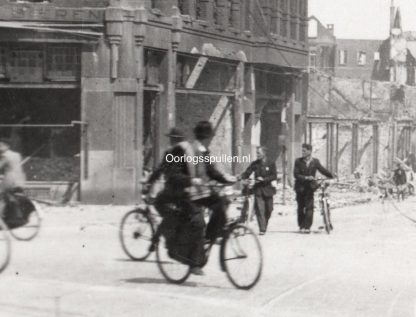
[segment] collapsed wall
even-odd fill
[[[352,178],[355,171],[366,177],[370,176],[376,172],[391,166],[390,162],[392,157],[405,158],[408,151],[414,151],[415,147],[412,136],[414,131],[412,122],[416,115],[416,109],[413,104],[416,99],[416,87],[405,87],[405,102],[394,101],[396,90],[390,83],[382,82],[368,82],[357,79],[336,78],[316,73],[310,76],[309,102],[308,113],[310,128],[309,138],[314,148],[313,155],[321,160],[326,166],[330,166],[328,159],[331,146],[327,143],[338,141],[338,145],[334,149],[332,154],[337,162],[338,175],[342,178]],[[337,126],[338,136],[336,140],[330,137],[327,125],[331,123]],[[354,123],[356,127],[354,132]]]

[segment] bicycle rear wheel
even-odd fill
[[[10,261],[11,253],[11,242],[7,226],[1,218],[0,221],[0,273],[5,270],[8,265]]]
[[[10,234],[16,239],[22,241],[29,241],[34,239],[39,233],[41,225],[42,220],[40,210],[38,205],[32,202],[34,209],[29,215],[28,220],[28,222],[23,226],[15,228],[10,230]]]
[[[321,206],[322,208],[322,212],[325,229],[328,235],[331,231],[331,226],[329,213],[328,204],[324,201],[323,201]]]
[[[135,209],[125,214],[121,221],[119,232],[119,236],[121,244],[123,250],[129,258],[135,261],[144,261],[151,253],[149,249],[152,242],[152,238],[154,234],[154,227],[148,211],[143,209]]]
[[[263,265],[263,258],[261,246],[257,236],[251,228],[241,224],[235,224],[229,228],[225,235],[221,246],[220,255],[221,265],[226,273],[228,279],[236,288],[246,290],[250,289],[257,284],[261,276]]]
[[[171,257],[172,254],[169,254],[166,242],[166,238],[162,235],[157,246],[157,254],[156,252],[157,260],[157,264],[160,271],[164,278],[171,283],[178,284],[184,283],[187,279],[191,273],[191,269],[189,265],[183,263]]]

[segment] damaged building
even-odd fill
[[[79,194],[78,198],[87,203],[133,203],[140,198],[140,183],[144,168],[154,168],[168,144],[165,134],[169,127],[178,126],[191,136],[193,124],[200,120],[211,120],[216,132],[211,147],[213,154],[254,155],[255,145],[265,145],[284,171],[289,171],[294,157],[299,153],[304,134],[307,92],[307,77],[304,72],[308,58],[307,35],[307,0],[276,0],[272,1],[226,0],[79,0],[22,1],[0,0],[0,95],[1,111],[0,134],[11,139],[14,147],[25,156],[24,167],[28,177],[27,187],[35,194],[59,200],[64,196]],[[236,174],[246,166],[239,164],[224,164],[223,169]]]
[[[416,97],[414,56],[415,52],[414,32],[402,32],[400,9],[392,3],[390,10],[390,37],[384,40],[338,39],[334,37],[334,26],[325,27],[316,17],[310,17],[309,40],[311,44],[310,61],[320,61],[310,64],[310,82],[309,92],[307,140],[315,145],[315,155],[343,178],[349,178],[356,174],[368,176],[379,173],[383,168],[391,168],[395,159],[405,159],[409,153],[416,151],[416,132],[415,125],[416,113],[414,101]],[[332,54],[324,54],[329,50]]]

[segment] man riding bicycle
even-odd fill
[[[206,230],[206,238],[212,241],[216,239],[220,234],[226,220],[225,213],[228,206],[228,201],[212,192],[207,186],[208,180],[213,179],[221,183],[235,182],[235,178],[227,177],[217,170],[213,164],[209,164],[209,155],[208,146],[214,133],[211,124],[206,121],[200,121],[194,129],[195,141],[193,142],[183,141],[176,144],[165,154],[164,161],[161,166],[149,179],[149,184],[155,181],[162,170],[166,180],[164,190],[157,195],[155,206],[163,216],[169,213],[169,205],[174,203],[188,216],[187,220],[191,226],[189,238],[191,243],[190,262],[192,267],[191,272],[197,275],[203,275],[202,267],[205,259],[204,248],[205,237],[204,236],[205,223],[202,207],[209,207],[213,212]],[[155,239],[153,245],[157,242],[160,232],[155,234]],[[162,220],[163,225],[166,220]]]
[[[20,153],[15,152],[10,149],[10,144],[8,139],[0,139],[0,173],[4,176],[0,184],[0,218],[3,218],[5,210],[6,204],[6,200],[9,193],[18,192],[16,191],[22,192],[25,181],[25,175],[22,168],[22,161]]]

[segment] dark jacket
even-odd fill
[[[250,165],[242,175],[242,179],[248,179],[253,172],[257,180],[257,177],[261,177],[265,180],[259,183],[254,185],[253,189],[253,193],[257,196],[261,196],[270,197],[276,194],[276,189],[271,185],[272,181],[277,180],[277,176],[276,167],[274,162],[267,162],[265,163],[261,160],[256,160],[250,164]]]
[[[318,159],[313,158],[308,167],[304,158],[298,158],[295,162],[294,170],[295,186],[295,191],[298,192],[309,191],[314,190],[313,185],[311,180],[305,180],[306,176],[311,176],[315,177],[317,171],[318,171],[325,176],[329,178],[333,178],[332,173],[323,167]]]
[[[404,170],[405,169],[399,168],[394,171],[393,180],[396,186],[398,186],[403,185],[407,183],[407,179],[406,174]]]
[[[149,178],[147,183],[152,183],[158,179],[163,174],[165,178],[165,186],[164,191],[172,195],[177,196],[183,195],[186,191],[185,189],[191,187],[191,177],[189,169],[190,163],[188,163],[184,160],[177,162],[172,161],[173,157],[181,158],[185,156],[185,150],[179,143],[171,148],[166,152],[160,165],[155,170]],[[223,174],[212,164],[202,162],[196,164],[196,168],[204,175],[196,175],[199,177],[205,179],[212,179],[222,183],[227,183],[227,181]],[[209,156],[209,152],[203,152],[195,153],[195,155]],[[205,168],[197,168],[203,164]]]

